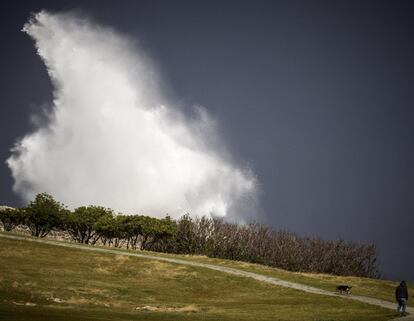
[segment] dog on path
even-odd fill
[[[352,286],[344,285],[338,285],[336,288],[337,291],[341,294],[350,294],[350,289],[351,291]]]

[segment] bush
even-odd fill
[[[23,221],[23,214],[21,210],[7,207],[5,208],[0,209],[0,222],[2,223],[4,232],[5,231],[9,231],[13,230],[16,226],[20,225]]]
[[[69,212],[62,204],[54,200],[52,196],[45,193],[36,195],[35,200],[23,209],[24,223],[30,230],[32,235],[38,237],[44,237],[50,233],[54,229],[63,229],[65,220]]]
[[[103,207],[97,206],[89,206],[87,207],[83,206],[78,208],[77,208],[72,212],[67,215],[64,226],[66,231],[70,234],[73,240],[80,243],[90,244],[95,244],[98,240],[100,238],[100,234],[98,233],[96,225],[101,218],[106,217],[112,217],[113,215],[112,210]]]
[[[377,251],[375,246],[371,244],[363,244],[341,240],[326,240],[316,237],[301,237],[291,232],[273,230],[266,226],[261,224],[240,225],[226,222],[220,219],[211,219],[205,218],[193,219],[185,214],[177,223],[177,231],[172,242],[174,246],[166,249],[170,252],[186,254],[199,254],[213,257],[257,263],[288,270],[319,273],[326,273],[340,275],[372,277],[380,277],[377,267]]]

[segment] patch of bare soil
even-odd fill
[[[199,311],[198,307],[194,305],[187,305],[189,306],[177,307],[157,306],[148,306],[136,307],[135,310],[143,311],[160,312],[169,312],[188,313],[195,313]]]
[[[22,306],[36,306],[37,304],[30,302],[20,302],[12,301],[11,303],[15,305]]]

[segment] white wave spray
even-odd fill
[[[161,217],[167,213],[176,217],[188,212],[192,215],[212,215],[234,217],[251,215],[252,205],[256,198],[256,180],[251,170],[242,168],[234,164],[220,140],[215,123],[203,108],[196,108],[195,117],[186,116],[165,99],[157,70],[137,45],[130,39],[73,14],[53,14],[43,11],[31,17],[22,30],[35,40],[37,51],[46,66],[54,88],[54,99],[46,115],[46,122],[39,123],[36,130],[17,141],[7,162],[15,181],[13,188],[25,201],[31,200],[37,193],[48,192],[70,207],[92,204],[103,205],[128,214],[137,213]]]

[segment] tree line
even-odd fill
[[[222,219],[205,217],[193,218],[187,214],[176,220],[167,216],[161,219],[140,215],[129,215],[115,214],[113,210],[99,206],[82,206],[70,211],[62,204],[46,193],[37,195],[27,206],[19,209],[5,208],[0,209],[0,221],[4,231],[10,231],[19,226],[24,227],[35,237],[45,237],[53,231],[66,234],[75,242],[133,249],[182,254],[198,255],[257,263],[293,271],[334,274],[339,275],[371,277],[376,278],[380,276],[377,266],[377,251],[375,245],[341,240],[325,240],[318,237],[303,237],[291,232],[272,229],[262,224],[254,223],[243,225],[227,222]]]

